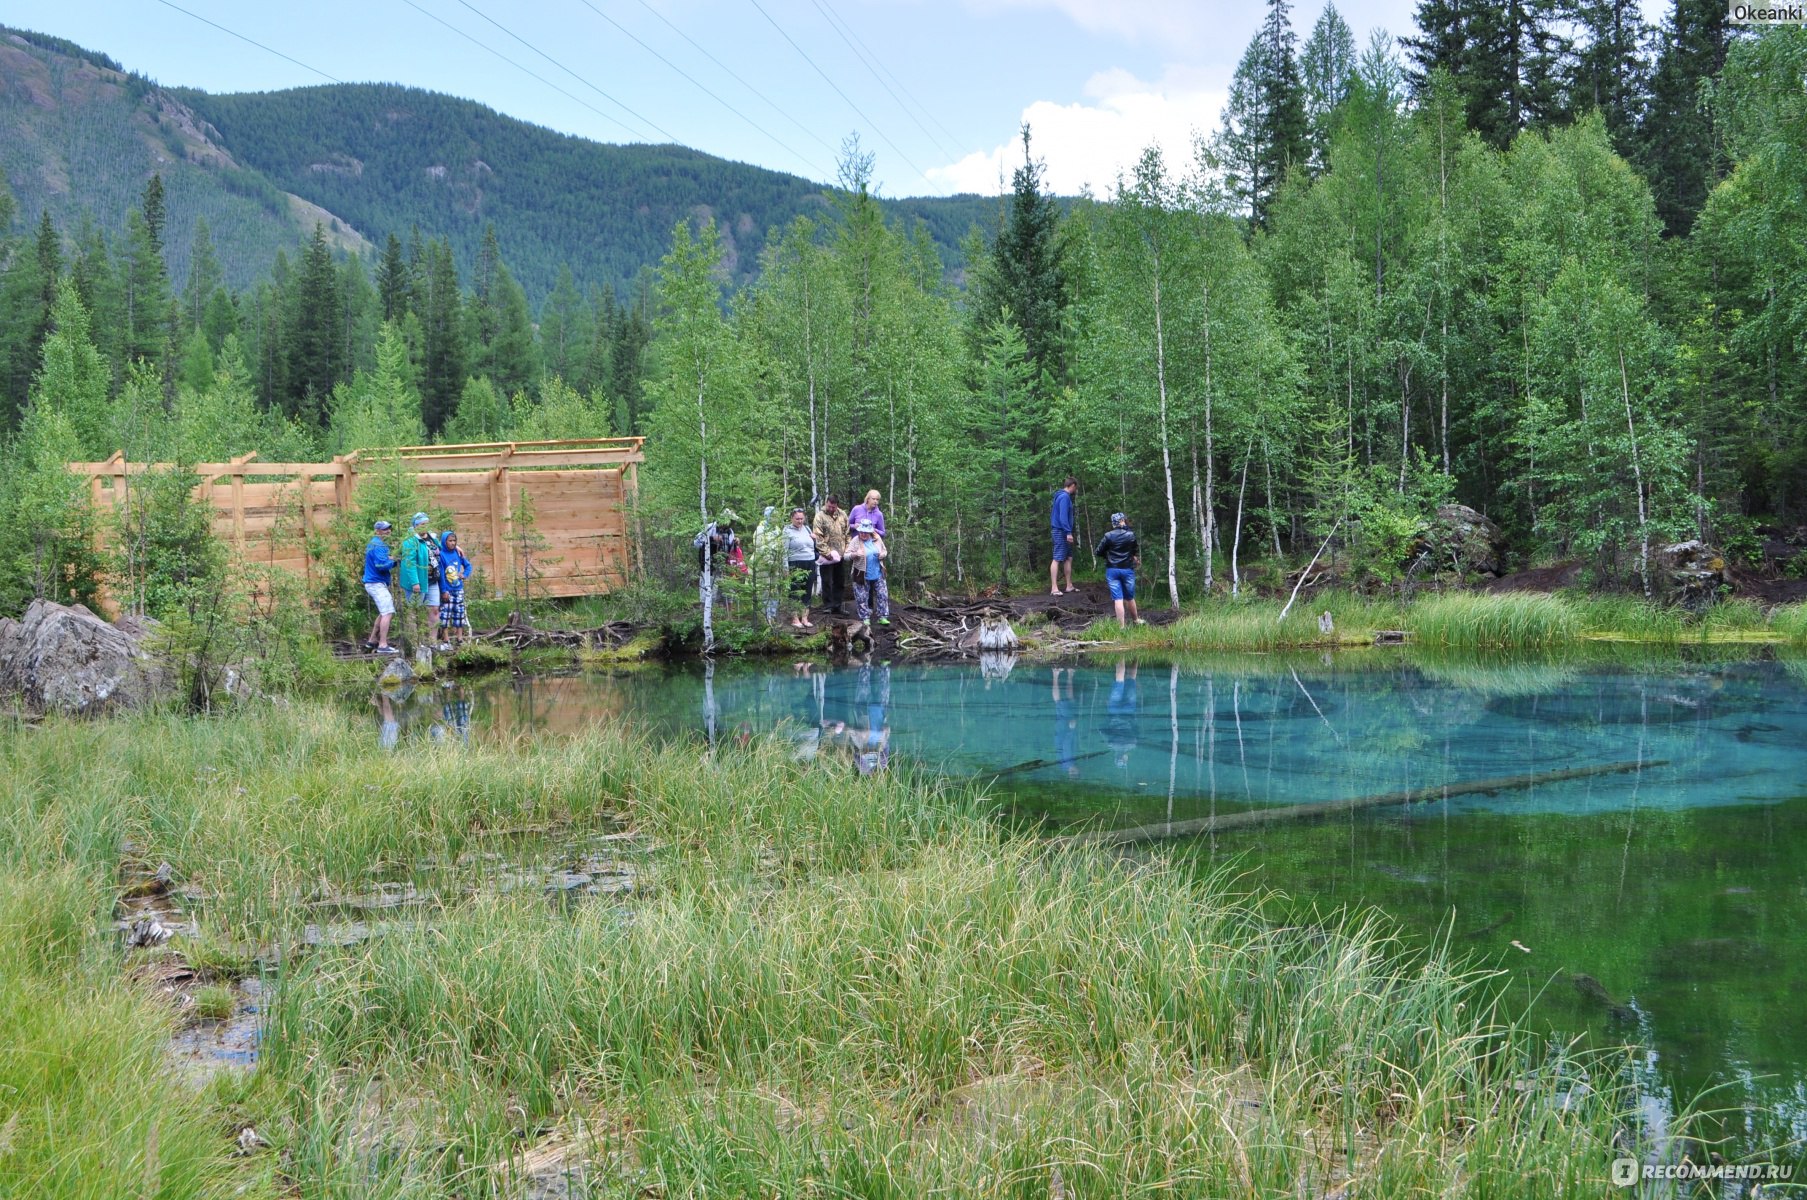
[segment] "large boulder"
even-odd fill
[[[20,620],[0,619],[0,703],[8,703],[35,714],[97,715],[140,707],[164,695],[167,677],[133,633],[109,624],[79,604],[71,607],[36,599]]]
[[[1497,525],[1484,515],[1465,505],[1452,503],[1439,506],[1426,538],[1434,560],[1433,569],[1439,571],[1453,569],[1463,575],[1479,575],[1485,578],[1497,577],[1504,571],[1503,536]]]

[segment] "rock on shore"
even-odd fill
[[[140,707],[162,696],[167,688],[166,674],[141,644],[155,622],[137,621],[129,630],[108,623],[80,604],[68,606],[36,599],[19,621],[0,617],[0,704],[34,714],[98,715]]]

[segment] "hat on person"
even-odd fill
[[[448,540],[454,540],[458,537],[454,530],[448,529],[441,533],[441,539],[442,543]]]
[[[855,531],[859,533],[876,533],[876,526],[871,520],[861,520],[857,525]]]
[[[739,522],[740,518],[738,513],[731,508],[724,507],[720,512],[718,519],[718,523],[724,525],[732,525]]]
[[[764,508],[762,517],[768,517],[776,511],[775,506],[769,505]]]
[[[427,513],[423,512],[417,512],[413,517],[411,521],[411,526],[417,527],[428,523],[430,519]]]
[[[1127,516],[1121,512],[1116,512],[1111,515],[1111,521],[1113,525],[1127,525]]]
[[[377,520],[373,527],[375,531],[381,532],[390,530],[392,527],[390,522],[386,520]]]

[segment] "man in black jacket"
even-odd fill
[[[1126,616],[1140,626],[1147,623],[1138,616],[1135,600],[1135,570],[1140,563],[1138,542],[1124,513],[1112,513],[1112,527],[1101,539],[1093,552],[1106,562],[1106,580],[1114,605],[1114,612],[1120,626],[1127,626]]]

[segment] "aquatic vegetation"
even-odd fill
[[[1418,645],[1463,648],[1511,647],[1530,648],[1558,645],[1576,640],[1586,626],[1572,601],[1559,595],[1524,593],[1451,593],[1431,595],[1413,603],[1407,615],[1407,626]]]
[[[1154,1189],[1246,1194],[1265,1191],[1391,1195],[1477,1187],[1503,1197],[1575,1194],[1599,1178],[1629,1100],[1599,1070],[1587,1097],[1568,1091],[1569,1068],[1498,1018],[1489,982],[1437,947],[1409,950],[1373,917],[1276,926],[1237,880],[1038,843],[1000,830],[975,789],[797,762],[769,742],[657,745],[612,727],[559,738],[385,752],[328,708],[299,705],[204,721],[147,715],[111,724],[56,724],[0,735],[0,922],[29,966],[0,985],[0,1107],[34,1195],[137,1195],[151,1173],[165,1194],[468,1195],[531,1172],[554,1149],[607,1194],[808,1194],[831,1178],[852,1193],[1000,1195],[1059,1177],[1066,1195],[1116,1196]],[[174,1008],[128,978],[114,935],[102,933],[123,846],[134,863],[169,862],[174,896],[198,908],[209,971],[238,962],[221,942],[264,947],[269,1023],[255,1076],[195,1093],[161,1069]],[[349,945],[306,944],[301,927],[357,889],[408,900],[414,878],[457,883],[499,847],[629,834],[646,847],[645,887],[622,899],[553,904],[540,888],[442,888],[409,915]],[[255,1116],[258,1140],[232,1155],[241,1112]]]

